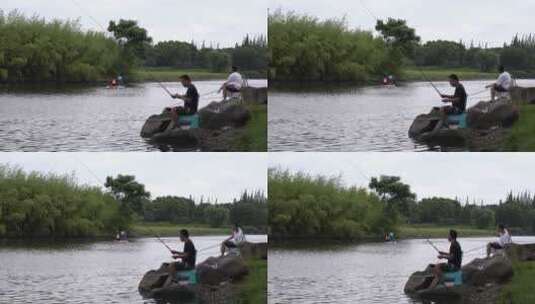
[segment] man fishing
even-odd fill
[[[241,243],[245,242],[245,236],[242,230],[237,223],[233,227],[231,236],[226,239],[221,245],[221,256],[225,256],[224,255],[226,251],[231,249],[232,248],[237,248]]]
[[[192,115],[196,114],[198,110],[199,96],[197,89],[188,75],[183,75],[179,77],[179,80],[184,87],[187,88],[186,94],[182,95],[178,94],[171,95],[172,98],[184,100],[184,107],[179,106],[177,107],[166,108],[165,110],[171,112],[172,122],[168,128],[173,128],[178,125],[178,119],[180,115]]]
[[[460,82],[459,77],[455,74],[451,74],[449,77],[449,82],[451,86],[455,88],[454,95],[450,95],[440,94],[441,98],[442,98],[442,102],[447,103],[451,103],[451,105],[445,106],[440,109],[446,118],[448,114],[449,115],[458,115],[464,113],[466,110],[467,99],[467,95],[466,91],[464,87]]]
[[[486,88],[490,88],[491,90],[491,101],[495,101],[497,93],[508,93],[512,83],[512,78],[510,74],[505,69],[503,65],[500,65],[498,69],[500,73],[496,82],[492,84],[486,86]]]
[[[240,93],[241,89],[243,85],[243,80],[242,76],[238,71],[238,67],[234,66],[232,68],[232,72],[229,76],[226,82],[223,83],[218,92],[224,91],[223,92],[223,99],[225,100],[234,93]]]
[[[487,244],[487,258],[489,258],[491,253],[491,251],[495,250],[504,249],[507,244],[511,244],[512,243],[512,239],[510,234],[503,224],[499,224],[497,228],[498,239],[497,242],[491,242]]]
[[[176,276],[177,271],[181,271],[194,269],[196,264],[196,257],[197,251],[192,241],[189,237],[189,231],[185,229],[181,229],[179,233],[180,240],[184,243],[183,253],[181,252],[170,249],[173,259],[182,259],[178,262],[171,263],[169,269],[170,278],[173,280]]]
[[[442,263],[431,265],[433,270],[434,278],[429,287],[430,289],[435,287],[440,281],[444,272],[453,272],[457,271],[461,269],[462,259],[462,250],[460,245],[457,240],[457,232],[454,230],[449,230],[448,240],[450,243],[450,247],[449,252],[444,252],[437,250],[439,254],[437,259],[446,259],[448,263]]]

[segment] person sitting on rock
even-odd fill
[[[454,95],[449,95],[441,94],[442,102],[447,103],[451,103],[451,105],[445,106],[441,108],[442,112],[446,115],[458,115],[464,113],[466,110],[467,99],[467,95],[466,91],[464,87],[460,82],[459,77],[455,74],[451,74],[449,77],[449,82],[451,86],[455,88]]]
[[[497,242],[491,242],[487,244],[487,258],[489,258],[492,250],[497,250],[504,249],[507,244],[511,244],[512,242],[511,236],[509,232],[505,227],[503,224],[499,224],[497,230],[498,235],[498,239]]]
[[[448,240],[450,243],[450,247],[449,252],[443,252],[439,251],[438,259],[446,259],[448,263],[442,263],[431,265],[433,270],[434,278],[432,282],[428,288],[431,289],[438,285],[441,279],[444,272],[455,272],[461,270],[462,260],[462,250],[460,245],[457,240],[457,233],[454,229],[449,231]]]
[[[174,280],[178,271],[191,270],[195,268],[196,262],[196,257],[197,251],[192,241],[189,236],[189,231],[185,229],[181,229],[179,234],[180,240],[184,243],[184,247],[182,252],[171,250],[172,255],[173,259],[182,259],[178,262],[171,263],[169,267],[169,272],[171,280]]]
[[[237,223],[233,227],[232,231],[232,235],[224,241],[221,245],[221,256],[224,256],[225,252],[233,248],[237,248],[241,243],[245,242],[245,236],[242,230]]]
[[[199,98],[199,94],[189,75],[183,75],[179,77],[179,80],[184,87],[187,88],[186,95],[176,94],[171,97],[175,99],[180,99],[184,100],[184,107],[179,106],[177,107],[166,108],[165,111],[170,111],[171,113],[172,121],[169,127],[167,127],[171,129],[178,125],[178,120],[180,115],[193,115],[197,113],[198,109]]]
[[[221,87],[220,86],[219,92],[223,91],[223,99],[226,100],[231,94],[236,93],[240,93],[241,89],[243,85],[243,80],[242,76],[238,71],[238,67],[234,66],[232,68],[232,72],[229,76],[226,82],[225,81]]]
[[[500,65],[498,69],[500,73],[496,82],[485,87],[491,89],[491,101],[495,101],[497,93],[504,93],[509,92],[512,82],[512,78],[510,74],[506,71],[505,70],[504,66]]]

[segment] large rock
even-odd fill
[[[505,249],[505,253],[511,260],[520,261],[535,261],[535,244],[526,244],[522,245],[516,244],[509,244]]]
[[[211,257],[196,267],[199,281],[201,284],[216,285],[224,281],[239,279],[248,274],[248,268],[242,258],[237,256],[231,256],[227,255],[222,257]]]
[[[245,87],[241,89],[242,98],[246,103],[259,104],[267,104],[268,102],[268,89],[265,87],[261,88],[249,87]]]
[[[234,99],[220,102],[213,102],[206,107],[200,110],[199,113],[201,124],[201,128],[210,129],[220,129],[226,127],[242,127],[248,122],[251,116],[250,111],[245,106]]]
[[[459,286],[447,287],[441,284],[432,289],[428,288],[433,279],[432,268],[428,266],[425,270],[413,273],[409,278],[404,287],[404,292],[409,295],[416,297],[434,298],[433,297],[463,296],[475,291],[482,286],[490,286],[498,283],[502,283],[510,279],[513,274],[512,262],[504,255],[496,255],[489,259],[476,259],[462,267],[463,280],[463,284]]]
[[[510,91],[512,101],[516,103],[524,103],[535,104],[535,87],[526,87],[528,88],[520,87],[512,87]]]
[[[268,244],[266,243],[255,243],[245,242],[241,244],[240,245],[240,252],[241,256],[245,259],[267,259],[268,248]]]
[[[475,286],[482,286],[488,283],[501,283],[506,281],[512,277],[513,273],[513,267],[510,259],[503,255],[495,255],[489,259],[481,259],[477,258],[462,267],[463,278],[466,283],[467,284]]]
[[[477,129],[488,129],[494,127],[509,127],[513,125],[513,123],[517,121],[519,117],[518,109],[511,103],[505,100],[499,100],[495,102],[480,102],[468,110],[467,115],[467,123],[470,128]]]

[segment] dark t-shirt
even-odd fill
[[[450,258],[448,259],[448,263],[454,266],[458,269],[460,269],[462,264],[462,252],[460,244],[459,244],[456,240],[451,243],[449,252]]]
[[[184,247],[183,252],[188,254],[187,257],[183,258],[183,262],[185,263],[187,268],[194,268],[196,264],[196,250],[194,245],[192,241],[188,239],[184,244]]]
[[[461,113],[465,112],[466,108],[467,100],[467,94],[463,85],[459,84],[455,89],[454,98],[458,98],[460,100],[457,102],[453,103],[453,106],[458,109]]]
[[[187,88],[186,97],[190,100],[186,101],[185,102],[185,106],[186,110],[189,114],[193,114],[197,113],[198,109],[199,95],[196,87],[192,84],[191,84],[187,86]]]

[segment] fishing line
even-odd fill
[[[370,8],[366,5],[365,4],[363,0],[360,0],[360,2],[363,7],[370,16],[378,22],[379,21],[378,17],[374,14],[373,13]]]
[[[79,162],[82,166],[86,168],[88,172],[92,175],[93,178],[95,178],[99,184],[103,185],[106,183],[98,177],[86,164],[79,159],[73,154],[72,155],[73,159],[75,159],[78,164]]]
[[[97,26],[101,28],[105,35],[108,33],[107,29],[105,29],[101,23],[90,14],[88,12],[85,8],[81,6],[79,2],[75,0],[71,0],[80,10],[94,22]]]

